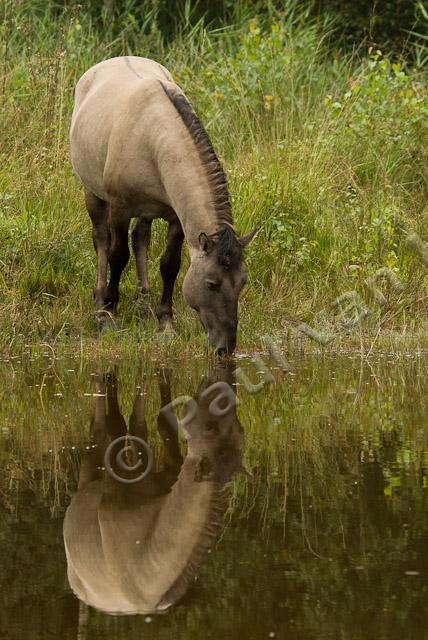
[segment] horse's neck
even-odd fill
[[[187,456],[184,462],[177,481],[168,495],[127,509],[104,508],[98,511],[98,519],[103,547],[103,556],[115,579],[116,586],[123,598],[147,610],[153,610],[160,602],[160,608],[166,608],[184,594],[206,552],[217,540],[228,502],[228,487],[209,481],[197,481],[200,456]]]
[[[169,201],[181,222],[185,236],[190,248],[198,249],[198,240],[200,233],[204,232],[208,235],[215,233],[221,225],[218,220],[215,201],[216,197],[209,180],[206,167],[200,157],[198,150],[187,129],[182,125],[174,120],[172,125],[166,127],[165,135],[161,136],[155,143],[155,152],[161,180]]]
[[[154,528],[147,542],[147,552],[143,558],[144,574],[148,576],[157,576],[156,590],[163,596],[160,606],[166,607],[183,595],[208,549],[214,545],[219,535],[225,512],[228,506],[229,486],[207,481],[198,481],[199,456],[187,456],[183,464],[178,480],[167,497],[160,511]]]

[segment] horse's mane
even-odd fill
[[[243,248],[238,239],[233,229],[229,227],[223,227],[212,236],[217,242],[217,246],[218,250],[217,254],[219,263],[227,269],[230,268],[237,268],[242,261],[244,254]]]
[[[209,508],[209,515],[207,518],[206,524],[198,540],[195,541],[195,545],[193,551],[184,568],[168,590],[163,596],[157,605],[157,609],[161,610],[165,609],[183,597],[187,591],[203,561],[207,552],[217,543],[222,531],[225,514],[228,508],[231,494],[231,483],[224,484],[213,483],[213,494],[210,501]]]
[[[202,162],[206,170],[213,197],[213,202],[217,216],[217,220],[220,226],[233,227],[233,221],[226,176],[219,160],[213,148],[210,140],[203,126],[191,105],[186,98],[181,92],[171,89],[162,82],[160,83],[166,95],[174,106],[180,116],[195,144]]]
[[[231,412],[234,417],[233,432],[229,433],[225,455],[221,455],[219,466],[221,473],[214,473],[213,479],[205,481],[211,489],[210,497],[206,503],[208,507],[204,525],[189,557],[185,567],[158,603],[158,608],[163,609],[180,599],[186,592],[193,580],[206,554],[217,542],[221,535],[224,524],[225,515],[229,507],[232,491],[232,476],[242,467],[241,463],[243,443],[243,428],[236,416],[236,409],[232,407]],[[216,374],[205,377],[199,386],[197,394],[194,399],[203,411],[208,411],[211,400],[209,396],[201,397],[215,382],[233,383],[234,377],[233,368],[229,365],[218,369]],[[180,477],[184,479],[184,475],[182,471]],[[190,463],[185,461],[183,466]]]

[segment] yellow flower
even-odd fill
[[[265,103],[264,101],[264,106],[266,110],[270,110],[272,105],[273,97],[272,95],[265,95],[264,97]]]
[[[257,35],[260,33],[260,30],[258,26],[258,22],[257,18],[253,18],[255,19],[250,20],[249,25],[249,29],[250,33]]]

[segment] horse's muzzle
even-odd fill
[[[236,347],[236,336],[231,336],[227,339],[221,341],[214,346],[216,354],[223,357],[232,355]]]

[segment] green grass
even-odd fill
[[[427,465],[428,429],[426,422],[427,358],[383,354],[367,360],[358,356],[295,357],[291,359],[292,373],[284,374],[270,362],[273,381],[258,394],[250,395],[242,385],[237,387],[239,401],[237,413],[245,434],[244,464],[253,476],[252,480],[241,474],[235,484],[235,496],[243,511],[250,512],[256,499],[267,504],[280,497],[280,505],[287,490],[283,483],[288,478],[291,488],[296,481],[304,483],[304,495],[328,491],[332,500],[338,488],[347,483],[347,476],[338,464],[339,459],[349,472],[358,478],[361,449],[369,456],[372,448],[389,449],[391,458],[380,458],[397,479],[402,473],[402,482],[409,483],[405,465],[413,465],[414,479],[425,486],[428,469]],[[163,445],[156,426],[160,405],[158,376],[166,362],[171,374],[171,397],[195,395],[204,375],[208,375],[212,368],[207,360],[190,358],[118,358],[112,366],[111,358],[53,358],[49,349],[44,352],[34,352],[24,364],[15,360],[0,363],[0,374],[4,382],[0,390],[1,423],[0,438],[0,500],[20,488],[33,487],[38,495],[51,494],[51,508],[76,486],[80,458],[89,444],[90,424],[94,409],[94,374],[101,376],[114,369],[118,377],[118,394],[121,410],[127,421],[131,413],[137,385],[141,383],[144,395],[144,411],[149,431],[149,441],[158,462],[162,457]],[[239,363],[250,380],[258,381],[257,365],[243,358]],[[392,487],[386,482],[385,487],[391,496]]]
[[[259,345],[260,334],[271,333],[281,340],[303,322],[316,326],[321,311],[342,341],[350,336],[357,345],[364,334],[371,345],[376,334],[422,335],[426,327],[426,264],[406,240],[411,232],[427,242],[427,142],[428,90],[425,72],[387,54],[360,48],[358,56],[335,51],[333,26],[311,22],[290,7],[283,14],[257,18],[237,9],[235,24],[210,30],[201,22],[192,27],[184,14],[175,38],[166,43],[157,28],[153,10],[142,27],[129,8],[113,20],[97,21],[84,9],[70,8],[60,11],[54,3],[4,2],[0,47],[1,134],[0,163],[0,352],[11,352],[47,342],[57,350],[94,352],[135,350],[137,345],[156,349],[154,308],[160,292],[158,261],[163,247],[164,229],[161,223],[155,225],[150,264],[151,296],[148,304],[142,305],[136,300],[133,261],[124,274],[120,307],[122,328],[118,335],[96,336],[91,310],[95,265],[90,226],[79,181],[73,174],[68,157],[68,133],[74,84],[87,67],[105,58],[126,53],[152,57],[166,65],[194,103],[227,170],[237,229],[242,233],[259,226],[260,232],[248,251],[249,283],[242,297],[239,345],[250,350]],[[205,343],[197,322],[181,297],[182,274],[178,282],[175,305],[178,335],[172,349],[198,352]],[[363,321],[348,329],[334,300],[347,291],[355,291],[369,310]],[[378,281],[385,298],[381,304],[364,282],[385,266],[400,280],[400,288]]]

